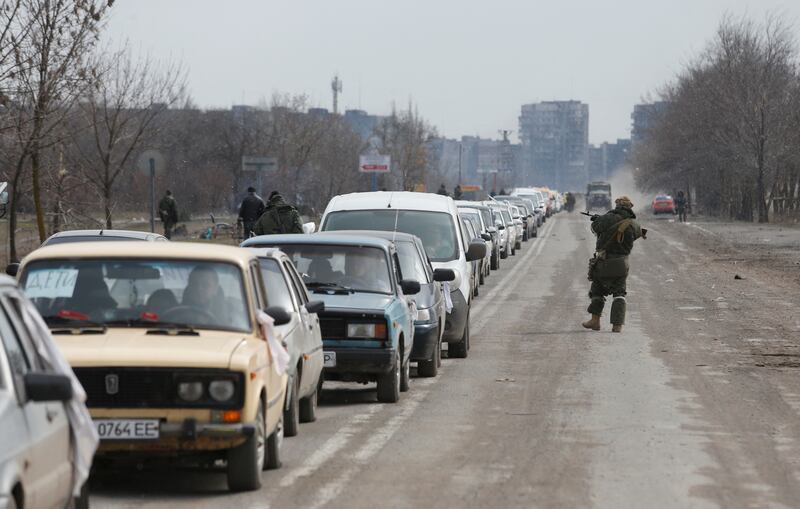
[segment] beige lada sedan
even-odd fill
[[[96,459],[143,461],[164,458],[197,466],[226,466],[230,490],[255,490],[261,486],[261,470],[280,467],[279,451],[283,436],[282,419],[287,379],[277,368],[280,343],[268,340],[258,314],[269,306],[257,256],[241,248],[183,243],[103,242],[66,244],[41,248],[29,255],[19,267],[20,286],[38,309],[88,394],[87,404],[102,441]]]

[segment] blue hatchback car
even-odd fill
[[[402,280],[397,252],[392,242],[381,238],[341,234],[295,235],[270,235],[253,237],[242,243],[242,247],[278,247],[290,258],[301,275],[307,288],[325,303],[325,310],[319,313],[323,343],[325,380],[353,381],[362,383],[377,382],[377,395],[380,402],[397,402],[401,391],[409,389],[410,359],[414,337],[414,322],[408,296],[420,292],[420,283],[415,280]]]

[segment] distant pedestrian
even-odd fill
[[[253,232],[256,224],[259,219],[266,210],[266,206],[262,198],[256,194],[255,188],[251,186],[247,190],[248,194],[243,200],[240,206],[238,218],[243,226],[243,234],[245,238],[249,238]]]
[[[449,193],[448,193],[444,183],[443,182],[440,186],[440,187],[437,192],[438,195],[449,196]]]
[[[490,195],[492,198],[496,196],[497,195],[497,191],[494,189],[492,189],[490,193]]]
[[[500,195],[503,196],[505,196],[507,194],[505,189],[503,187],[500,191]]]
[[[676,211],[680,222],[686,222],[686,207],[687,201],[683,191],[679,190],[674,200]]]
[[[173,229],[178,221],[178,217],[177,204],[170,190],[167,190],[164,197],[160,201],[158,207],[159,216],[162,222],[164,230],[164,235],[167,239],[171,239]]]
[[[635,239],[646,237],[646,232],[636,220],[631,200],[626,195],[615,200],[616,208],[601,216],[592,217],[591,231],[597,236],[595,256],[590,263],[589,278],[592,282],[589,294],[591,301],[587,311],[592,315],[590,320],[582,323],[583,327],[594,330],[600,330],[600,319],[607,295],[613,295],[610,317],[613,332],[620,333],[625,320],[626,310],[626,282],[629,269],[628,256],[632,250]]]
[[[255,225],[253,230],[256,235],[263,235],[289,233],[303,233],[303,228],[300,216],[296,208],[291,205],[286,203],[278,191],[273,191],[270,195],[265,211],[258,220]]]
[[[462,199],[463,193],[460,184],[458,184],[454,189],[453,197],[456,201]]]

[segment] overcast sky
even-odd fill
[[[403,107],[413,100],[420,113],[449,138],[466,134],[496,137],[499,129],[517,130],[520,104],[540,101],[576,99],[590,104],[590,142],[597,143],[629,136],[631,107],[670,79],[707,44],[724,13],[762,18],[767,11],[777,12],[800,28],[800,0],[515,0],[267,0],[120,0],[115,3],[105,37],[117,42],[125,39],[156,57],[182,60],[189,70],[190,91],[200,107],[228,107],[234,104],[257,104],[277,92],[306,93],[314,105],[332,109],[330,80],[338,72],[344,84],[340,105],[380,114],[390,112],[392,101]]]

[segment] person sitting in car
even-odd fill
[[[345,260],[345,274],[340,284],[358,290],[378,291],[388,293],[391,291],[390,284],[388,280],[385,266],[381,263],[381,259],[374,255],[355,252],[348,254]]]
[[[216,271],[208,267],[199,266],[194,268],[191,272],[188,279],[188,283],[183,293],[182,301],[182,305],[197,309],[203,314],[215,319],[216,320],[221,320],[225,319],[226,309],[223,293],[219,283],[219,279]]]

